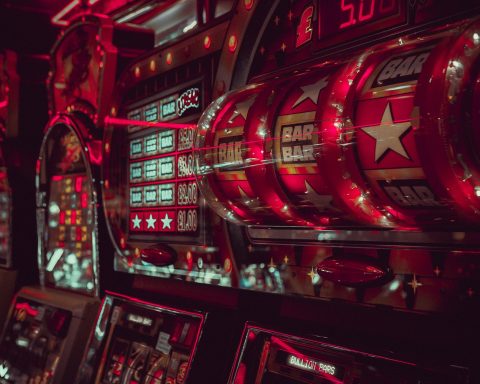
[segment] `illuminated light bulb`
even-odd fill
[[[478,45],[479,43],[480,45],[480,37],[479,33],[475,32],[473,35],[473,40],[474,44]]]
[[[134,73],[135,77],[139,78],[141,73],[139,66],[136,66],[134,70]]]
[[[228,48],[231,53],[235,52],[238,43],[237,38],[235,35],[231,35],[228,40]]]
[[[154,72],[156,69],[156,61],[153,59],[152,59],[149,64],[149,67],[150,71]]]
[[[166,61],[167,65],[171,65],[173,61],[173,56],[171,52],[168,52],[166,57]]]
[[[211,47],[211,43],[212,43],[211,39],[209,35],[208,35],[204,37],[203,44],[205,49],[209,49]]]
[[[125,238],[122,236],[120,239],[120,246],[122,249],[125,248],[126,244]]]
[[[232,270],[232,262],[228,257],[223,263],[223,269],[226,271],[224,272],[230,273]]]
[[[140,257],[140,253],[141,253],[139,248],[135,248],[134,253],[135,257],[138,257],[136,258]]]
[[[104,182],[104,185],[106,189],[109,189],[109,181],[107,178]]]
[[[110,145],[107,141],[107,143],[105,143],[104,148],[105,152],[108,153],[110,152]]]
[[[475,186],[475,195],[478,197],[480,197],[480,186]]]
[[[244,5],[246,10],[250,10],[253,6],[254,4],[254,0],[244,0]]]
[[[191,251],[188,251],[186,255],[186,258],[189,262],[192,258],[192,254]]]
[[[112,116],[116,116],[117,112],[116,108],[114,107],[112,107],[111,110],[111,114]]]

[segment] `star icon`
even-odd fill
[[[236,104],[235,105],[235,109],[232,113],[231,117],[229,119],[229,123],[232,123],[235,118],[240,115],[245,119],[246,119],[249,110],[255,100],[255,96],[251,96],[245,100]]]
[[[442,272],[440,268],[438,267],[440,266],[436,266],[434,270],[433,271],[437,277],[440,276],[441,272]]]
[[[281,47],[282,52],[285,52],[287,47],[287,46],[283,41]]]
[[[283,260],[284,264],[288,264],[289,262],[289,260],[288,255],[285,255]]]
[[[305,180],[305,186],[306,190],[305,194],[305,198],[304,200],[314,205],[320,212],[324,212],[326,209],[337,210],[330,205],[333,199],[332,195],[322,195],[318,194],[312,186]]]
[[[289,11],[287,16],[289,21],[292,21],[293,18],[293,14],[292,10],[289,10]]]
[[[150,214],[149,218],[146,219],[147,225],[147,229],[153,229],[155,228],[155,224],[157,220],[158,219],[153,218],[152,214]]]
[[[415,293],[416,295],[416,290],[420,287],[424,285],[418,281],[416,277],[416,274],[414,274],[411,282],[408,283],[408,285],[412,287],[414,295]]]
[[[171,221],[172,223],[173,219],[169,218],[168,213],[166,213],[164,218],[162,219],[161,220],[163,224],[162,230],[167,228],[171,229]]]
[[[132,219],[133,225],[133,229],[140,229],[140,224],[142,220],[138,217],[138,213],[137,215],[136,213],[135,218]]]
[[[364,132],[376,140],[375,149],[375,162],[379,162],[384,155],[389,149],[404,157],[409,160],[411,159],[402,144],[401,139],[411,128],[410,122],[394,123],[391,110],[390,103],[388,103],[383,114],[380,125],[361,128]]]
[[[328,84],[328,77],[323,77],[315,83],[301,87],[300,88],[302,91],[302,95],[297,99],[292,107],[293,109],[298,105],[305,100],[310,99],[316,105],[319,95],[320,91],[324,89]]]
[[[315,271],[314,267],[312,267],[310,272],[307,274],[311,279],[312,283],[313,283],[316,276],[317,276],[317,272]]]

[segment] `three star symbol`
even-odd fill
[[[387,151],[391,150],[404,157],[409,160],[411,159],[402,144],[401,139],[411,128],[411,122],[394,123],[392,115],[390,103],[388,102],[383,114],[380,125],[361,128],[364,132],[376,140],[375,149],[375,162],[379,162]]]
[[[138,213],[137,215],[136,213],[135,218],[132,219],[133,227],[133,229],[140,229],[140,224],[142,220],[138,217]]]
[[[166,229],[167,228],[171,229],[171,221],[172,223],[173,219],[169,218],[168,213],[166,213],[164,218],[161,219],[163,225],[162,229]]]
[[[324,77],[312,84],[301,87],[299,88],[302,90],[302,94],[295,102],[292,107],[293,109],[298,105],[305,100],[310,99],[316,105],[319,95],[320,91],[324,89],[328,84],[328,77]]]

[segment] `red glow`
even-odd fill
[[[235,52],[238,43],[236,35],[232,35],[229,37],[228,44],[228,48],[231,53]]]
[[[86,193],[82,193],[81,196],[81,207],[83,208],[87,208],[88,206],[88,194]]]
[[[75,190],[77,193],[81,192],[82,188],[83,181],[83,177],[80,176],[75,178]]]
[[[65,211],[61,211],[59,214],[59,223],[60,225],[64,225],[65,223]]]
[[[167,65],[171,65],[173,61],[173,56],[171,52],[168,52],[166,57],[166,61]]]
[[[100,140],[90,141],[86,144],[89,150],[89,154],[90,162],[96,165],[101,165],[102,163],[102,143]]]
[[[27,303],[18,303],[15,305],[15,309],[18,310],[23,310],[30,316],[34,317],[38,315],[38,310],[37,310],[33,308]]]
[[[115,118],[107,116],[104,121],[106,125],[111,125],[126,126],[133,125],[147,127],[155,127],[169,129],[190,129],[195,130],[198,126],[195,124],[167,123],[157,122],[150,122],[134,120]]]
[[[246,9],[246,10],[250,10],[253,6],[254,4],[254,0],[244,0],[244,5]]]
[[[81,227],[77,226],[76,227],[76,241],[82,241],[82,232]]]
[[[75,225],[77,217],[76,214],[76,210],[72,210],[71,213],[70,223],[71,225]]]
[[[203,44],[204,44],[205,49],[209,49],[211,46],[212,41],[211,40],[210,36],[206,35],[208,36],[205,36]]]
[[[4,108],[8,106],[8,100],[3,100],[5,101],[1,101],[0,104],[0,108]]]

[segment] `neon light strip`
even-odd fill
[[[194,209],[198,209],[200,205],[190,205],[180,206],[182,205],[166,206],[153,205],[148,207],[144,206],[134,207],[130,206],[130,211],[131,213],[147,211],[149,212],[158,211],[172,210],[176,209],[181,210]]]
[[[159,154],[153,155],[149,155],[141,157],[130,158],[129,161],[130,164],[138,162],[159,159],[164,157],[175,156],[175,155],[180,156],[184,155],[193,154],[193,150],[192,149],[189,149],[180,151],[175,151]]]
[[[197,124],[168,123],[156,122],[149,122],[136,120],[124,119],[115,118],[107,116],[104,120],[105,124],[110,125],[127,126],[131,125],[145,127],[154,127],[170,129],[189,129],[193,130],[197,129]]]
[[[192,181],[196,181],[195,176],[187,176],[189,177],[181,178],[176,178],[166,179],[151,181],[133,182],[129,181],[129,186],[133,187],[150,186],[150,185],[154,186],[172,183],[178,183]]]
[[[69,3],[61,10],[51,18],[51,20],[52,24],[62,26],[67,26],[68,22],[64,20],[62,20],[62,18],[77,6],[80,4],[80,0],[73,0],[73,1]]]

